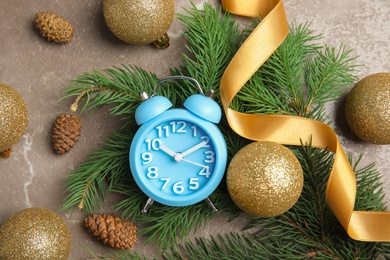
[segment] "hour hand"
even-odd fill
[[[166,146],[161,143],[160,142],[159,149],[161,150],[167,154],[173,157],[175,161],[180,162],[184,159],[181,153],[177,153],[172,150]]]
[[[178,154],[166,146],[161,143],[159,146],[159,149],[166,153],[167,154],[173,157],[175,157],[176,154]]]

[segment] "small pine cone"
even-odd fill
[[[0,157],[4,158],[5,159],[9,158],[11,153],[11,149],[6,150],[1,152],[0,150]]]
[[[42,36],[46,38],[50,41],[54,41],[56,43],[66,43],[71,41],[73,36],[74,31],[74,27],[67,21],[51,12],[37,12],[34,22],[36,26],[40,31]]]
[[[53,126],[52,138],[53,146],[54,150],[59,154],[63,154],[67,152],[72,148],[73,148],[75,144],[78,140],[78,136],[80,135],[81,125],[80,119],[77,115],[61,114],[56,119]]]
[[[114,248],[123,249],[128,249],[132,247],[135,243],[137,238],[137,227],[130,222],[120,218],[114,215],[98,214],[94,214],[85,218],[84,224],[88,231],[99,240],[108,245]]]

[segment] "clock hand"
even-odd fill
[[[203,168],[208,168],[208,166],[203,165],[189,160],[184,158],[181,159],[181,160],[188,163],[198,166],[202,167]]]
[[[208,142],[204,141],[200,143],[191,148],[186,151],[182,153],[177,153],[172,150],[166,146],[161,143],[160,142],[159,149],[171,156],[178,162],[184,161],[190,163],[204,168],[207,167],[209,167],[186,159],[183,157],[199,149],[207,144],[207,143]]]
[[[190,154],[203,147],[208,143],[206,141],[202,141],[204,142],[199,143],[196,145],[190,148],[182,153],[181,154],[182,157],[184,157]]]
[[[169,155],[173,157],[175,157],[176,154],[178,154],[166,146],[161,143],[160,142],[159,149],[161,150]]]
[[[172,150],[166,146],[161,143],[160,142],[159,149],[161,150],[169,155],[173,157],[176,162],[180,162],[184,159],[181,153],[177,153]]]

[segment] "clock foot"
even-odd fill
[[[207,203],[211,208],[214,212],[217,212],[218,210],[208,196],[205,200]]]
[[[153,199],[149,198],[148,199],[144,207],[141,211],[142,213],[146,213],[149,208],[153,205],[154,201]]]

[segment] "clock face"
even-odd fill
[[[144,193],[156,201],[166,205],[175,206],[183,206],[193,204],[206,198],[213,192],[220,182],[225,171],[227,154],[224,140],[221,133],[214,124],[204,120],[183,109],[172,109],[167,111],[162,115],[141,126],[133,140],[130,152],[130,165],[135,180]]]

